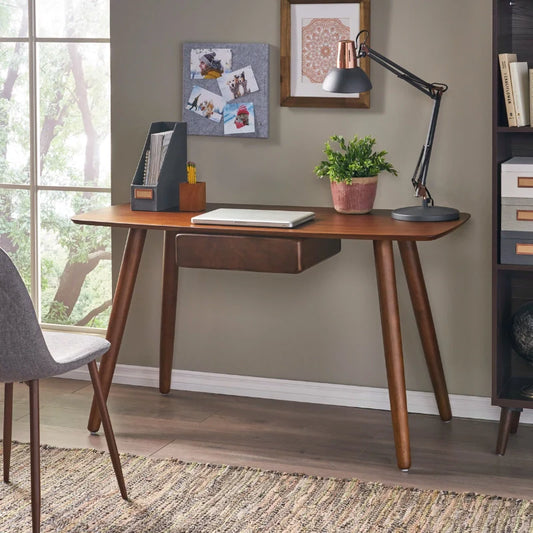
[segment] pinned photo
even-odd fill
[[[217,80],[222,96],[228,101],[241,97],[259,90],[258,85],[251,66],[248,66],[225,74]]]
[[[213,121],[219,123],[223,115],[226,102],[221,96],[204,89],[194,85],[185,107],[188,110],[198,114],[203,117]]]
[[[226,72],[230,72],[232,67],[232,50],[224,48],[217,48],[213,49],[192,49],[190,61],[190,75],[191,79],[215,79],[219,78]]]
[[[228,102],[224,109],[224,134],[227,135],[234,134],[251,133],[255,133],[255,116],[253,103],[238,103]]]

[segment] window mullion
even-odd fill
[[[37,189],[39,168],[38,109],[38,81],[37,66],[35,0],[28,0],[29,74],[30,112],[30,201],[31,211],[30,216],[31,222],[30,226],[31,260],[31,294],[39,320],[41,312],[40,298],[39,237],[39,222]]]

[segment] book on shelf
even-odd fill
[[[530,103],[529,90],[529,75],[527,62],[518,61],[509,63],[512,89],[514,98],[517,127],[526,126],[530,124],[530,111],[529,107]]]
[[[158,133],[154,133],[150,135],[150,146],[146,153],[144,184],[147,185],[157,185],[161,168],[168,148],[173,131],[171,130]]]
[[[517,54],[503,53],[498,55],[500,67],[506,111],[509,127],[517,126],[514,97],[513,92],[509,64],[517,61]]]

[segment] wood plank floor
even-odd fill
[[[413,466],[407,474],[397,471],[389,412],[382,411],[174,391],[164,397],[154,389],[113,384],[109,400],[109,407],[120,451],[156,457],[175,457],[183,460],[247,466],[324,476],[351,477],[397,485],[457,491],[471,491],[533,500],[533,426],[520,425],[517,435],[511,435],[506,455],[502,457],[494,455],[498,423],[458,418],[444,424],[437,416],[409,415]],[[90,435],[85,428],[92,394],[90,383],[65,379],[51,379],[41,382],[41,442],[55,446],[106,449],[104,435]],[[23,442],[29,442],[28,390],[24,384],[16,384],[13,439]]]

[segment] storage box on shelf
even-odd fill
[[[514,157],[501,164],[501,227],[500,260],[502,264],[533,265],[533,157]]]
[[[533,232],[533,198],[501,197],[501,230],[506,231]]]
[[[502,264],[533,265],[533,232],[509,231],[501,231],[501,260]]]
[[[501,164],[501,197],[533,198],[533,157],[514,157]]]

